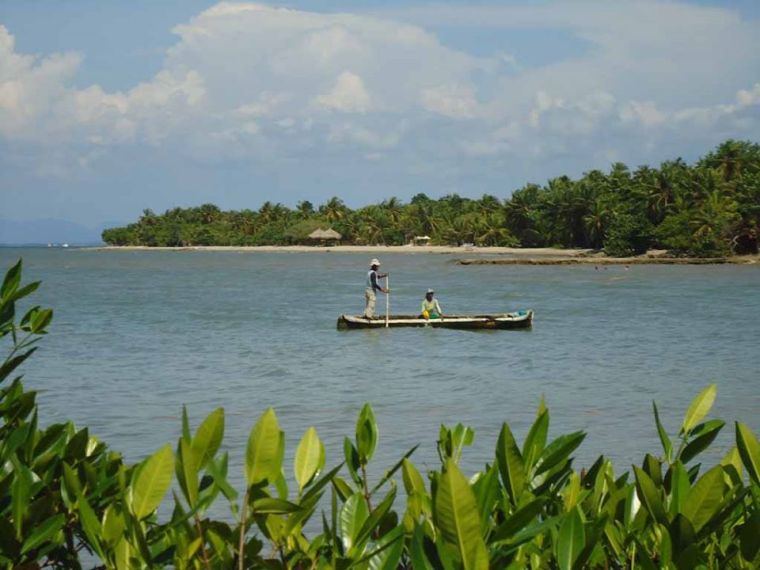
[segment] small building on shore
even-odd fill
[[[412,240],[412,245],[419,246],[426,246],[430,244],[431,238],[432,237],[425,235],[421,235],[423,236],[414,236]]]
[[[319,242],[321,244],[337,244],[343,236],[340,233],[330,228],[326,230],[322,230],[321,228],[318,228],[308,235],[309,239],[315,242]]]

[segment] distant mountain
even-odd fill
[[[102,243],[101,236],[102,227],[92,228],[76,223],[64,220],[54,219],[41,219],[20,221],[16,220],[0,220],[0,244],[7,245],[32,245],[54,243],[67,243],[71,245],[93,245]]]

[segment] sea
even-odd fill
[[[712,382],[719,392],[711,415],[728,423],[703,461],[716,462],[734,445],[734,420],[743,421],[760,435],[760,265],[681,266],[461,266],[455,254],[381,254],[382,270],[390,272],[390,313],[417,313],[426,289],[434,288],[445,314],[492,313],[529,309],[536,311],[533,330],[476,332],[426,328],[337,331],[337,316],[362,312],[369,254],[95,250],[71,248],[0,248],[0,266],[4,270],[23,257],[25,280],[43,281],[30,302],[54,308],[55,318],[37,353],[23,367],[27,389],[38,390],[41,424],[72,420],[122,453],[129,462],[138,461],[180,436],[182,406],[186,406],[193,427],[215,408],[224,407],[226,416],[224,448],[230,454],[232,482],[241,483],[245,445],[254,422],[272,406],[286,435],[286,471],[291,474],[293,453],[306,428],[315,426],[327,449],[327,467],[341,463],[343,439],[354,437],[356,416],[364,402],[371,402],[379,425],[379,443],[369,471],[376,480],[413,446],[420,445],[411,458],[422,471],[439,466],[436,443],[441,425],[470,425],[477,433],[473,445],[465,450],[461,464],[470,475],[492,460],[501,423],[508,422],[520,442],[528,431],[542,397],[551,413],[550,437],[580,429],[588,434],[575,456],[575,467],[589,466],[601,453],[612,460],[619,473],[641,462],[645,453],[661,453],[651,407],[656,400],[664,425],[675,438],[691,398]],[[378,312],[385,313],[385,297],[378,295]]]

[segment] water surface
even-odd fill
[[[531,308],[537,313],[533,331],[474,332],[424,329],[336,331],[335,320],[341,312],[361,313],[368,256],[351,254],[92,251],[0,248],[0,262],[4,268],[23,254],[26,278],[44,281],[35,302],[56,308],[51,333],[25,369],[27,386],[39,389],[42,421],[75,420],[135,461],[179,436],[181,405],[186,404],[195,425],[210,410],[223,405],[227,414],[226,447],[239,465],[250,428],[265,407],[274,406],[287,434],[289,456],[308,425],[315,425],[328,447],[328,465],[340,462],[342,437],[352,435],[356,414],[364,401],[372,401],[381,429],[375,473],[391,465],[410,446],[421,443],[415,459],[422,465],[436,465],[435,441],[439,424],[463,422],[476,428],[476,444],[465,452],[465,466],[472,470],[491,457],[501,421],[509,421],[520,439],[527,431],[542,393],[551,411],[553,435],[582,428],[590,434],[578,454],[579,464],[588,464],[600,453],[607,453],[621,470],[659,446],[651,415],[651,399],[657,399],[666,427],[675,432],[692,396],[711,381],[720,388],[714,414],[729,421],[740,419],[760,433],[757,349],[760,338],[759,266],[616,266],[597,271],[591,266],[457,266],[449,255],[386,255],[382,269],[391,271],[394,312],[416,312],[425,289],[435,287],[445,312],[492,312]],[[713,457],[728,450],[734,432],[731,423],[719,439]]]

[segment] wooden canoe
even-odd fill
[[[534,314],[532,310],[490,315],[448,315],[443,318],[427,320],[416,315],[393,315],[389,317],[388,327],[425,327],[476,330],[490,330],[523,329],[531,327]],[[337,328],[342,330],[349,329],[376,329],[385,328],[386,324],[385,316],[369,319],[363,316],[341,315],[337,322]]]

